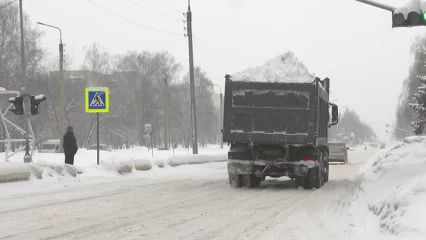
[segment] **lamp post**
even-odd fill
[[[59,57],[60,77],[60,120],[59,127],[58,136],[60,139],[60,152],[63,152],[63,144],[62,142],[63,140],[61,136],[61,131],[65,130],[64,129],[64,114],[65,116],[64,109],[64,79],[63,58],[63,49],[62,36],[62,32],[60,28],[58,27],[39,22],[37,22],[37,24],[52,28],[59,30],[60,36],[59,49],[59,53],[60,59]]]
[[[223,98],[222,91],[220,86],[216,84],[212,84],[215,86],[219,87],[220,93],[220,110],[219,108],[220,116],[219,124],[220,138],[220,144],[222,150],[223,148],[223,135],[222,131],[223,127],[222,128],[223,124]]]

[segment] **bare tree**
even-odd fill
[[[82,50],[86,52],[85,57],[82,67],[83,70],[89,70],[95,72],[106,74],[106,73],[110,73],[110,59],[109,54],[106,49],[96,42],[93,43],[89,45],[85,45]]]
[[[20,29],[19,12],[17,7],[13,5],[9,5],[0,9],[0,82],[1,86],[9,90],[20,90],[20,88],[24,83],[21,78],[21,68]],[[28,83],[27,90],[30,92],[40,92],[40,89],[35,81],[40,81],[39,76],[42,66],[42,62],[45,58],[46,54],[40,43],[43,32],[33,27],[29,18],[25,13],[24,15],[24,31],[26,62],[26,72],[28,79]],[[12,121],[20,125],[22,124],[22,119],[11,115],[9,115]],[[4,107],[10,104],[2,100],[0,103],[0,107],[4,109]],[[20,134],[11,129],[11,135],[15,137]],[[5,138],[5,132],[3,128],[1,128],[3,138]],[[39,128],[34,129],[36,136]],[[40,129],[44,128],[41,124]]]

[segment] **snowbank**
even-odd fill
[[[361,169],[358,174],[357,179],[360,183],[360,192],[358,197],[355,202],[355,211],[360,214],[361,220],[360,225],[367,229],[370,239],[417,239],[426,239],[426,233],[426,137],[409,137],[402,142],[394,144],[388,149],[381,150],[369,159]]]
[[[231,76],[233,80],[247,81],[266,82],[303,82],[308,83],[312,82],[316,78],[311,74],[309,73],[307,67],[300,61],[295,57],[293,52],[288,52],[275,57],[270,59],[266,61],[263,65],[248,69],[238,73]]]
[[[227,153],[223,153],[225,154],[209,155],[203,155],[199,154],[199,155],[179,156],[172,157],[168,159],[167,160],[167,164],[171,166],[177,166],[185,164],[199,164],[213,162],[218,162],[227,161]]]
[[[16,181],[26,181],[29,179],[31,175],[31,171],[29,167],[24,163],[14,163],[6,162],[4,163],[0,163],[0,183]]]
[[[97,165],[96,151],[90,150],[80,149],[75,157],[74,166],[64,164],[64,158],[63,154],[53,153],[36,153],[33,157],[33,163],[25,165],[22,162],[23,153],[18,153],[10,160],[14,163],[7,163],[12,165],[17,164],[25,167],[26,171],[31,175],[33,179],[48,179],[55,178],[64,180],[67,177],[76,177],[80,176],[89,177],[120,177],[124,175],[131,175],[136,172],[141,171],[149,171],[155,168],[166,168],[166,166],[176,167],[182,165],[227,161],[227,149],[213,148],[200,148],[200,155],[193,155],[184,149],[180,149],[164,151],[154,151],[154,158],[148,149],[141,147],[137,148],[113,151],[100,151],[100,166]],[[17,175],[17,169],[13,176]]]

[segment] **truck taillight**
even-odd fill
[[[305,161],[309,161],[309,157],[306,156],[302,159]],[[316,157],[312,157],[311,160],[315,162],[317,159]]]

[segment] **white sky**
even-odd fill
[[[391,13],[351,0],[262,0],[191,0],[191,8],[193,12],[194,57],[195,63],[203,68],[214,83],[224,86],[224,75],[228,73],[232,74],[250,67],[262,64],[268,59],[290,50],[314,73],[321,78],[329,77],[331,81],[332,100],[337,99],[340,107],[347,106],[359,113],[360,117],[372,126],[383,140],[389,136],[385,133],[383,123],[392,123],[395,118],[395,109],[404,78],[408,75],[408,68],[412,61],[409,50],[413,37],[424,33],[424,27],[391,29]],[[157,15],[133,4],[127,0],[90,0],[95,3],[134,22],[164,31],[181,33],[181,36],[164,34],[137,26],[108,13],[84,0],[24,0],[24,11],[30,15],[34,24],[38,21],[57,26],[62,29],[66,52],[73,60],[73,68],[79,68],[84,56],[82,46],[97,41],[112,53],[123,53],[129,50],[149,50],[153,51],[168,50],[183,66],[182,74],[188,70],[188,43],[184,35],[184,23]],[[158,0],[129,0],[173,18],[184,19],[183,15],[163,4]],[[57,54],[59,36],[57,30],[44,28],[46,34],[43,39],[43,45],[53,54]],[[161,0],[183,12],[187,11],[187,0]],[[397,6],[403,4],[407,0],[386,0],[387,4]]]

